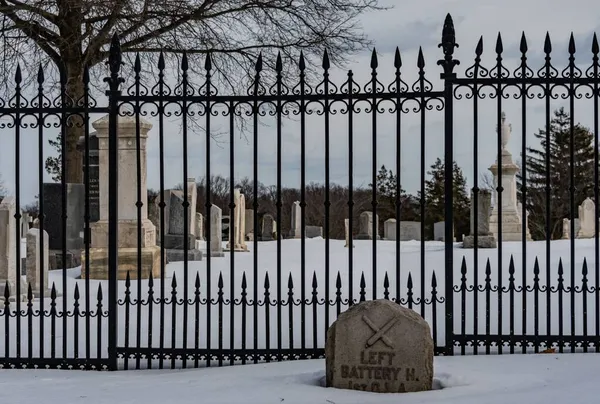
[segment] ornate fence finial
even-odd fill
[[[111,90],[117,90],[120,83],[125,80],[119,78],[119,74],[120,68],[122,64],[122,55],[121,50],[119,36],[115,33],[112,38],[109,53],[109,57],[106,63],[108,65],[110,72],[110,77],[105,78],[104,81],[109,83]]]
[[[444,53],[444,59],[440,60],[436,63],[444,68],[444,75],[451,75],[455,66],[459,65],[459,61],[453,58],[454,49],[460,47],[456,42],[454,24],[451,15],[447,13],[442,32],[442,36],[441,43],[437,46],[442,48]]]

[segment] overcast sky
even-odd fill
[[[379,56],[379,80],[386,85],[394,80],[393,56],[396,45],[401,49],[403,64],[403,77],[410,85],[417,77],[416,63],[418,48],[422,46],[426,61],[426,75],[436,89],[443,89],[439,78],[440,68],[435,62],[443,56],[438,46],[445,14],[449,12],[454,17],[457,41],[461,47],[456,50],[456,58],[462,62],[456,69],[460,76],[473,62],[475,46],[480,36],[484,38],[484,66],[491,68],[495,62],[494,46],[498,32],[502,33],[506,63],[511,71],[519,65],[519,43],[521,32],[525,30],[530,50],[528,55],[531,66],[536,72],[543,64],[543,42],[546,31],[550,32],[553,45],[554,64],[561,72],[568,60],[567,47],[570,31],[574,33],[577,46],[577,63],[584,71],[591,62],[591,39],[594,32],[599,30],[598,3],[591,0],[560,1],[556,0],[442,0],[414,1],[382,0],[382,5],[394,5],[392,10],[364,15],[361,20],[365,33],[374,40]],[[473,102],[464,100],[455,102],[455,158],[466,174],[470,186],[485,173],[496,157],[496,100],[485,99],[480,102],[478,123],[479,135],[479,166],[476,173],[473,169]],[[420,115],[411,112],[403,115],[401,153],[403,187],[411,193],[420,189],[421,141]],[[354,185],[368,185],[372,171],[372,143],[371,116],[363,113],[355,116],[354,135]],[[348,183],[348,128],[346,114],[332,117],[330,157],[331,181],[340,184]],[[300,186],[300,133],[298,122],[287,121],[282,129],[283,167],[283,186]],[[307,181],[324,182],[324,150],[323,117],[314,115],[307,120]],[[273,120],[264,119],[259,133],[259,180],[266,184],[276,184],[276,128]],[[32,201],[37,192],[37,146],[35,141],[22,138],[21,169],[21,205]],[[168,189],[183,180],[181,138],[177,123],[173,122],[169,126],[165,152],[165,182]],[[388,113],[378,117],[377,142],[377,168],[383,164],[395,170],[396,162],[395,147],[395,116]],[[438,157],[443,157],[443,112],[427,111],[425,123],[425,164],[428,168]],[[0,172],[6,187],[14,193],[14,131],[0,128]],[[503,109],[514,130],[508,147],[517,160],[522,143],[521,100],[503,100]],[[205,135],[191,132],[188,142],[189,175],[199,178],[205,174]],[[344,82],[348,68],[353,70],[356,81],[363,85],[370,80],[369,53],[365,52],[344,68],[334,70],[330,78],[338,85]],[[252,139],[235,136],[234,147],[237,158],[235,172],[236,178],[252,175]],[[211,173],[229,175],[229,136],[226,134],[211,145]],[[540,147],[532,134],[545,123],[544,101],[532,100],[527,103],[527,145]],[[158,131],[156,125],[150,132],[148,155],[148,187],[158,189]],[[592,101],[584,99],[575,103],[575,120],[589,127],[593,125]],[[213,129],[227,131],[227,119],[214,118]],[[552,102],[552,110],[567,103],[558,100]]]

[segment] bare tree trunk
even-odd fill
[[[83,116],[79,115],[72,115],[68,117],[65,131],[66,135],[65,140],[65,157],[63,163],[65,166],[65,177],[66,183],[83,183],[83,176],[82,153],[77,148],[77,144],[80,137],[84,135],[85,131],[85,125],[89,124],[83,120]],[[83,100],[84,90],[82,74],[78,74],[77,67],[73,69],[66,69],[69,73],[66,90],[67,96],[71,98],[70,102],[76,105],[81,100]]]
[[[82,50],[82,34],[81,29],[83,18],[81,7],[81,3],[74,3],[67,1],[58,1],[59,15],[64,22],[60,27],[62,42],[59,46],[60,54],[65,72],[66,86],[65,91],[68,98],[66,102],[74,107],[83,101],[84,90],[83,75],[85,61]],[[81,153],[77,149],[77,144],[80,136],[84,135],[84,125],[88,123],[83,121],[83,115],[70,115],[67,119],[63,144],[65,148],[63,162],[65,179],[65,183],[82,183],[83,178]]]

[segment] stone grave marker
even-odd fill
[[[327,339],[325,351],[326,361],[326,386],[331,387],[371,392],[390,393],[419,392],[432,389],[434,344],[428,323],[416,312],[390,301],[382,299],[358,303],[340,315],[327,331]]]
[[[360,214],[359,221],[359,233],[355,239],[359,240],[373,239],[373,213],[369,211],[365,211]],[[376,224],[376,235],[379,240],[378,225],[378,215],[375,216]]]
[[[490,231],[491,192],[484,190],[480,190],[478,197],[478,206],[476,207],[474,203],[471,204],[470,213],[470,235],[463,238],[463,248],[475,248],[475,214],[477,214],[477,248],[497,248],[497,242],[494,236]],[[471,200],[474,201],[474,192],[471,192]],[[477,213],[475,211],[477,207]]]
[[[400,221],[400,241],[409,241],[414,240],[421,241],[421,223],[414,221]]]
[[[310,238],[323,237],[323,227],[321,226],[306,226],[305,229],[305,236],[306,238]]]
[[[247,237],[250,241],[249,234],[254,234],[254,210],[252,209],[246,209],[245,212],[246,235],[246,239]]]
[[[292,205],[291,212],[291,227],[289,237],[292,238],[301,238],[301,207],[299,201],[295,201]]]
[[[204,235],[204,218],[202,214],[198,212],[196,214],[196,240],[204,241],[205,240]]]
[[[222,209],[215,205],[210,206],[210,229],[209,229],[211,238],[210,243],[210,257],[222,257],[224,256],[222,244]]]
[[[26,276],[28,284],[31,284],[33,295],[40,298],[42,291],[45,297],[50,297],[50,291],[48,281],[49,259],[49,247],[48,234],[43,230],[43,237],[40,237],[41,233],[39,228],[31,228],[26,235],[27,240],[26,265]],[[43,247],[41,252],[40,247],[41,238],[43,238]]]
[[[595,227],[594,221],[595,219],[595,205],[593,201],[588,197],[582,203],[578,208],[578,216],[580,220],[580,226],[579,230],[576,234],[576,238],[590,238],[594,237]]]
[[[63,255],[62,184],[58,183],[44,183],[43,188],[44,210],[44,230],[47,231],[49,237],[50,257],[50,269],[72,268],[81,265],[81,250],[84,245],[83,234],[84,228],[85,184],[66,183],[66,211],[67,215],[66,230],[66,246],[67,254],[65,263],[62,263]]]
[[[384,239],[389,240],[396,240],[396,229],[397,223],[396,219],[390,218],[384,222]]]
[[[275,231],[275,222],[273,217],[269,214],[265,214],[263,217],[262,224],[262,234],[261,241],[272,241],[273,239],[273,234]]]

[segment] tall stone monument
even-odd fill
[[[149,278],[150,274],[156,278],[160,277],[161,263],[160,247],[156,245],[156,229],[148,217],[146,208],[141,210],[141,223],[138,224],[137,189],[141,187],[142,205],[147,206],[147,170],[146,143],[152,124],[140,117],[140,127],[141,183],[137,184],[137,160],[136,117],[119,117],[117,125],[118,151],[118,279],[125,279],[129,271],[131,279],[138,279],[138,248],[141,248],[141,278]],[[108,191],[109,168],[108,163],[109,117],[105,116],[92,124],[97,133],[99,150],[99,172],[100,218],[97,222],[91,224],[91,242],[89,258],[89,274],[85,274],[85,263],[82,262],[82,277],[93,279],[108,279],[108,209],[109,199],[114,197]],[[141,245],[138,246],[138,225],[142,227]]]
[[[249,251],[245,241],[246,234],[245,218],[246,220],[245,197],[237,187],[234,191],[234,204],[235,204],[233,221],[230,225],[230,236],[226,248],[230,251],[233,241],[233,250],[238,251],[245,252]]]
[[[497,132],[501,138],[502,149],[501,152],[501,161],[497,161],[488,169],[492,172],[494,179],[494,189],[500,186],[504,189],[501,195],[502,199],[501,217],[499,214],[498,192],[494,190],[494,206],[490,218],[490,230],[496,240],[499,240],[498,234],[499,224],[501,220],[501,229],[502,241],[522,241],[522,230],[523,222],[517,206],[517,188],[516,175],[520,168],[513,162],[511,153],[506,148],[510,138],[512,129],[511,125],[506,123],[506,116],[502,112],[500,128],[497,128]],[[527,240],[532,240],[528,228],[526,231]]]

